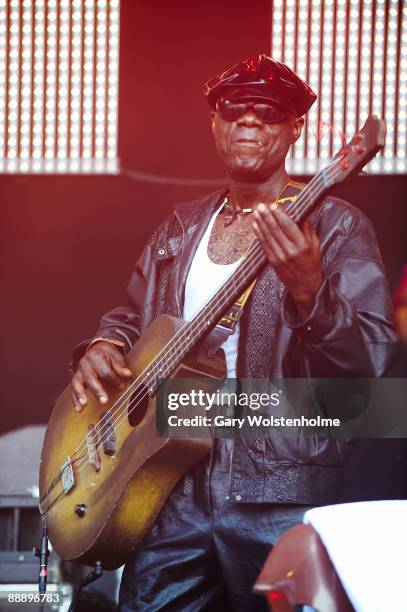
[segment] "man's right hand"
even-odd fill
[[[123,355],[119,348],[113,344],[102,341],[98,341],[86,352],[80,361],[71,383],[71,389],[73,405],[77,411],[81,411],[87,402],[85,388],[89,389],[99,400],[104,405],[108,400],[108,396],[100,381],[104,381],[121,389],[125,387],[127,379],[132,376],[132,372],[128,368]]]

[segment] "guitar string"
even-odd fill
[[[117,414],[127,401],[133,390],[136,385],[140,385],[143,376],[149,368],[151,363],[136,378],[116,401],[106,414],[99,422],[100,435],[99,446],[107,437],[106,432],[109,427],[108,421],[114,420]],[[313,197],[315,191],[313,188],[320,179],[322,170],[313,177],[313,178],[308,184],[305,191],[301,194],[296,202],[291,205],[287,206],[286,211],[289,214],[296,209],[301,202],[300,197],[304,196],[304,208],[300,210],[302,214],[313,203],[309,201],[308,197]],[[157,368],[158,363],[158,359],[165,362],[168,358],[168,353],[164,356],[163,354],[170,344],[174,343],[175,341],[179,342],[186,328],[195,321],[192,320],[184,325],[178,331],[161,350],[156,359],[156,364],[151,370],[148,375],[152,375]],[[256,248],[260,243],[256,242],[253,248],[248,253],[238,270],[241,274],[244,268],[253,264],[251,268],[253,270],[254,268],[264,256],[263,252],[259,253],[260,257],[257,257]],[[124,412],[129,415],[134,409],[148,394],[148,390],[143,394],[131,399],[131,403]],[[340,172],[337,172],[337,167],[341,161],[337,161],[324,170],[325,176],[331,179],[336,177]],[[72,454],[73,459],[79,451],[86,450],[87,440],[86,435],[83,440],[78,446]],[[89,462],[87,455],[81,455],[74,460],[76,461],[85,458],[85,464]],[[114,424],[117,429],[124,419],[119,422],[120,414]],[[78,474],[82,470],[84,464],[78,464]],[[250,256],[256,257],[255,261],[249,262]],[[205,305],[198,314],[196,318],[205,310]],[[62,470],[57,478],[61,477],[64,470]],[[233,280],[237,283],[236,273]],[[244,273],[250,273],[250,268],[248,272],[245,268]],[[185,337],[182,341],[183,342],[189,338]],[[111,412],[116,406],[116,411]],[[105,432],[102,431],[106,424]],[[210,309],[206,316],[211,313]],[[49,494],[49,488],[48,490],[45,495]],[[160,367],[156,373],[160,372]],[[224,289],[229,290],[225,287],[220,290]],[[116,405],[121,402],[119,406]],[[224,284],[227,285],[228,281]]]
[[[144,389],[142,389],[140,394],[132,399],[131,397],[131,402],[123,412],[126,412],[126,418],[146,396],[148,396],[150,389],[148,389],[143,393]],[[253,258],[253,262],[251,260],[248,266],[249,270],[245,270],[245,274],[250,274],[262,259],[264,259],[264,255],[262,251],[258,252],[252,251]],[[158,364],[156,359],[156,364],[147,375],[153,381],[162,370],[163,366]],[[189,340],[191,335],[186,337],[180,342],[181,338],[178,339],[178,344],[177,351],[179,355],[185,347],[184,346],[185,340]],[[131,392],[136,382],[140,380],[141,376],[145,373],[148,368],[148,366],[129,387],[123,395],[130,395],[129,390]],[[291,206],[291,210],[288,206],[286,210],[289,214],[290,213],[297,208],[298,202]],[[116,409],[116,411],[111,415],[111,419],[114,419],[122,406],[123,406],[124,402]],[[100,434],[101,438],[97,445],[100,445],[104,440],[104,433],[102,433],[102,426],[100,429]],[[123,418],[119,423],[120,415],[116,418],[115,427],[118,428],[123,421]],[[305,212],[307,207],[309,207],[310,203],[306,201],[304,207],[301,211],[297,210],[296,212]],[[206,328],[208,326],[204,325],[197,333],[198,338]],[[166,355],[165,357],[161,357],[161,361],[165,362],[168,356]],[[179,331],[180,336],[184,330],[184,325]],[[206,307],[204,306],[198,314],[202,314]],[[78,465],[79,471],[80,471],[84,464]],[[170,341],[171,343],[177,338],[174,336]],[[233,276],[236,283],[239,279],[236,278],[236,275]],[[163,347],[162,351],[159,354],[163,353],[166,347]],[[204,315],[205,317],[209,315],[210,311]],[[259,247],[259,242],[254,246]],[[168,366],[164,363],[164,369]],[[250,251],[248,252],[248,259],[250,255]],[[89,460],[84,460],[86,464]],[[118,398],[117,402],[118,401],[122,398]],[[228,281],[224,284],[227,285]],[[309,185],[312,183],[310,181]],[[211,301],[211,297],[209,301]],[[242,265],[243,268],[243,262]],[[231,288],[233,290],[232,286]]]

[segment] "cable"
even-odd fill
[[[168,177],[160,175],[152,174],[132,169],[125,168],[121,168],[120,174],[141,182],[179,186],[206,187],[220,187],[225,185],[226,181],[225,179],[194,179],[186,178]]]
[[[103,566],[100,561],[96,561],[95,566],[92,571],[85,578],[80,584],[76,590],[74,594],[70,605],[67,612],[74,612],[80,592],[84,587],[98,579],[102,576],[103,572]]]

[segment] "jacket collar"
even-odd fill
[[[227,193],[227,189],[226,186],[216,191],[192,201],[178,204],[175,207],[175,212],[178,219],[182,226],[186,229],[191,226],[196,224],[207,214],[218,206]]]

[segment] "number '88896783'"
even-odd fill
[[[31,592],[20,591],[16,592],[7,592],[7,602],[10,604],[19,604],[42,603],[55,604],[59,605],[63,603],[62,593],[56,592],[43,593],[35,592]]]

